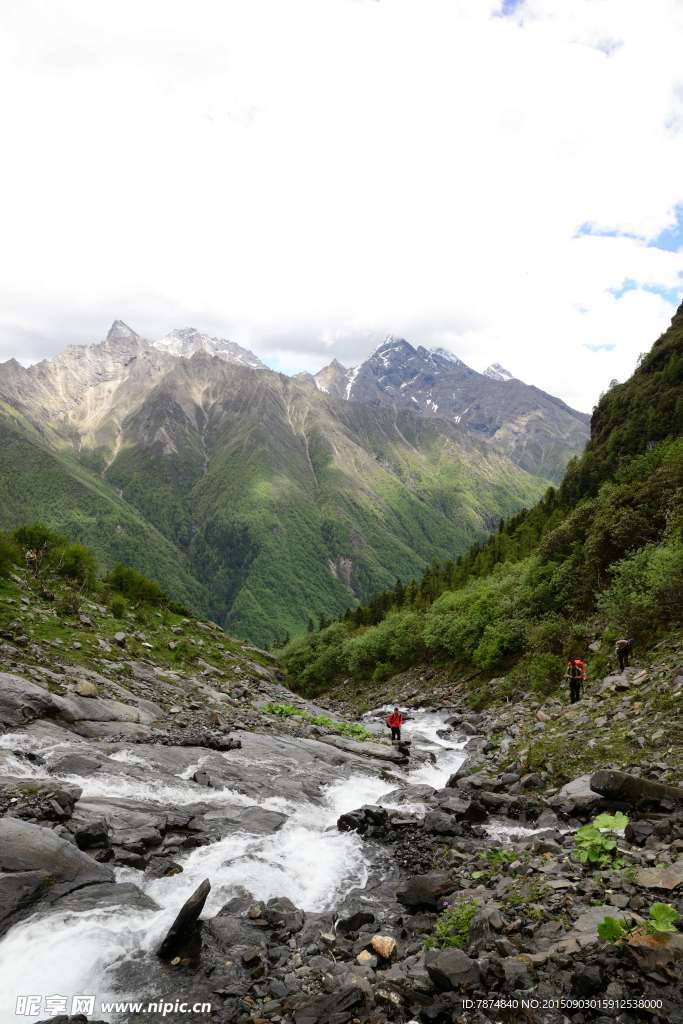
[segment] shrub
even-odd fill
[[[680,609],[683,604],[683,544],[679,537],[673,537],[660,544],[650,544],[614,565],[611,572],[611,585],[598,599],[598,607],[608,620],[629,635],[640,636],[651,634],[656,630],[657,624],[674,620],[680,613]]]
[[[13,533],[13,539],[24,549],[30,549],[37,550],[45,548],[52,549],[65,546],[67,542],[66,538],[51,530],[39,521],[17,528]]]
[[[19,559],[19,553],[16,544],[6,534],[0,534],[0,577],[7,578],[14,569]]]
[[[93,585],[97,570],[97,562],[94,554],[87,546],[77,543],[65,545],[60,554],[57,570],[60,575],[86,586]]]
[[[111,599],[110,604],[111,611],[113,616],[118,619],[122,619],[126,613],[127,607],[127,601],[119,594],[114,594]]]
[[[136,569],[119,563],[109,574],[106,581],[115,591],[132,601],[140,604],[161,605],[166,603],[167,599],[158,583],[146,577]]]
[[[508,675],[508,679],[516,683],[515,690],[524,689],[530,689],[540,696],[548,696],[556,692],[564,680],[565,664],[563,659],[554,654],[533,653],[521,660]]]
[[[420,638],[423,620],[421,615],[418,611],[408,609],[389,613],[378,625],[369,627],[359,634],[346,640],[343,650],[344,665],[350,672],[365,675],[369,674],[379,662],[386,666],[385,670],[388,676],[400,666],[414,658],[421,647]]]
[[[62,596],[57,602],[55,606],[55,610],[58,616],[63,617],[75,615],[79,613],[81,605],[81,600],[80,595],[73,591]]]
[[[27,552],[26,564],[33,572],[37,576],[52,565],[57,553],[67,545],[66,539],[48,528],[43,524],[37,522],[17,528],[12,535],[13,540],[21,550],[22,554]],[[27,557],[31,552],[31,560]]]

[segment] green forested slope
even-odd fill
[[[562,672],[563,657],[584,646],[596,630],[611,638],[618,632],[628,632],[640,643],[647,643],[662,628],[680,622],[683,598],[683,307],[679,308],[671,326],[647,354],[630,380],[611,389],[601,400],[593,416],[591,439],[584,455],[571,463],[559,489],[550,488],[534,507],[507,520],[489,541],[476,545],[456,561],[433,564],[419,581],[395,586],[325,630],[291,644],[286,652],[287,667],[305,689],[322,689],[339,673],[373,674],[378,679],[423,658],[447,659],[480,672],[482,679],[503,668],[510,669],[507,686],[553,687]]]
[[[206,589],[192,574],[183,553],[170,543],[154,526],[147,522],[106,483],[90,472],[66,451],[51,450],[31,428],[14,415],[3,414],[0,409],[0,528],[7,529],[38,519],[67,535],[71,540],[85,543],[93,547],[104,566],[110,568],[121,560],[160,580],[175,598],[201,611],[207,611],[208,597]]]
[[[90,543],[105,566],[121,560],[155,578],[178,599],[210,615],[236,635],[269,646],[306,630],[308,622],[333,617],[392,583],[397,573],[407,578],[421,573],[434,557],[444,559],[486,536],[499,519],[534,501],[549,483],[531,475],[462,427],[411,413],[335,400],[310,385],[265,370],[257,372],[201,354],[178,360],[143,350],[114,351],[110,344],[103,356],[97,346],[86,351],[87,375],[74,355],[52,380],[49,364],[32,374],[15,365],[6,370],[0,425],[5,441],[0,459],[0,493],[6,492],[0,526],[11,527],[39,518],[73,538]]]
[[[162,383],[125,425],[125,442],[105,475],[131,505],[185,551],[193,572],[210,590],[210,613],[233,633],[268,644],[304,630],[309,619],[333,616],[392,582],[397,572],[409,577],[422,571],[432,558],[464,550],[496,520],[537,497],[546,485],[460,430],[407,413],[335,401],[279,375],[225,369],[223,381],[213,362],[196,358]],[[201,387],[202,405],[188,405],[186,396]]]

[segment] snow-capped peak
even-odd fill
[[[484,375],[494,380],[501,381],[510,381],[515,380],[514,376],[498,362],[496,362],[487,367],[484,371]]]
[[[192,327],[173,330],[164,337],[153,342],[154,347],[171,355],[182,358],[191,358],[196,352],[205,352],[210,355],[219,357],[227,362],[245,366],[255,369],[264,369],[265,365],[253,353],[234,342],[225,339],[213,337],[202,333]]]
[[[432,354],[437,356],[457,366],[461,366],[464,365],[461,359],[443,347],[439,347],[432,350]]]
[[[384,339],[375,349],[375,353],[382,352],[390,349],[403,350],[413,350],[413,348],[406,339],[396,335],[391,334],[387,334]]]

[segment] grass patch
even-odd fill
[[[479,906],[477,899],[462,903],[456,903],[446,908],[440,915],[436,922],[432,934],[425,938],[423,946],[427,949],[463,948],[467,941],[470,926]]]
[[[377,739],[375,735],[359,723],[350,723],[337,721],[324,714],[314,715],[305,710],[297,709],[294,705],[269,703],[261,705],[261,712],[283,718],[294,718],[325,729],[336,734],[346,736],[362,742]]]

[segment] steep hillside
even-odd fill
[[[318,388],[334,396],[352,402],[366,402],[410,410],[423,416],[442,419],[461,425],[532,474],[559,481],[570,458],[581,453],[588,436],[589,416],[572,409],[562,401],[516,379],[499,364],[493,364],[482,375],[442,348],[431,351],[421,346],[416,348],[404,339],[389,336],[361,366],[348,370],[335,361],[315,375],[314,382]]]
[[[425,661],[450,663],[456,679],[470,675],[473,700],[480,705],[534,688],[541,694],[553,693],[562,682],[565,656],[592,648],[591,671],[604,671],[607,646],[620,634],[632,637],[641,651],[661,633],[680,625],[683,601],[683,306],[629,381],[610,390],[601,401],[593,417],[591,440],[583,457],[572,462],[558,491],[551,488],[534,508],[511,517],[490,539],[454,561],[431,566],[419,581],[380,594],[326,630],[290,645],[285,661],[302,688],[318,692],[344,673],[381,680],[410,665]]]
[[[209,602],[208,589],[193,574],[186,556],[131,505],[119,496],[111,485],[91,472],[70,452],[34,429],[24,418],[0,403],[0,528],[9,529],[38,516],[50,527],[63,531],[73,540],[92,545],[105,564],[111,567],[119,561],[132,564],[145,573],[160,578],[176,598],[206,614]]]
[[[292,379],[265,369],[250,352],[186,328],[152,345],[118,320],[102,344],[68,349],[54,359],[25,369],[13,361],[0,368],[0,427],[8,440],[0,465],[9,498],[0,514],[0,524],[9,527],[36,516],[92,544],[108,566],[121,557],[158,578],[171,592],[244,637],[269,645],[305,630],[309,622],[338,614],[401,577],[416,576],[432,561],[456,554],[487,534],[501,518],[534,501],[549,481],[529,474],[462,425],[374,403],[344,401],[315,388],[309,379]]]
[[[332,615],[393,581],[396,574],[413,575],[432,559],[463,549],[493,523],[495,515],[524,504],[541,489],[540,483],[454,428],[391,411],[335,402],[281,375],[218,365],[208,357],[197,355],[174,368],[123,425],[122,444],[105,475],[135,507],[185,550],[198,578],[205,580],[212,594],[211,613],[233,631],[269,643],[301,628],[310,616]]]

